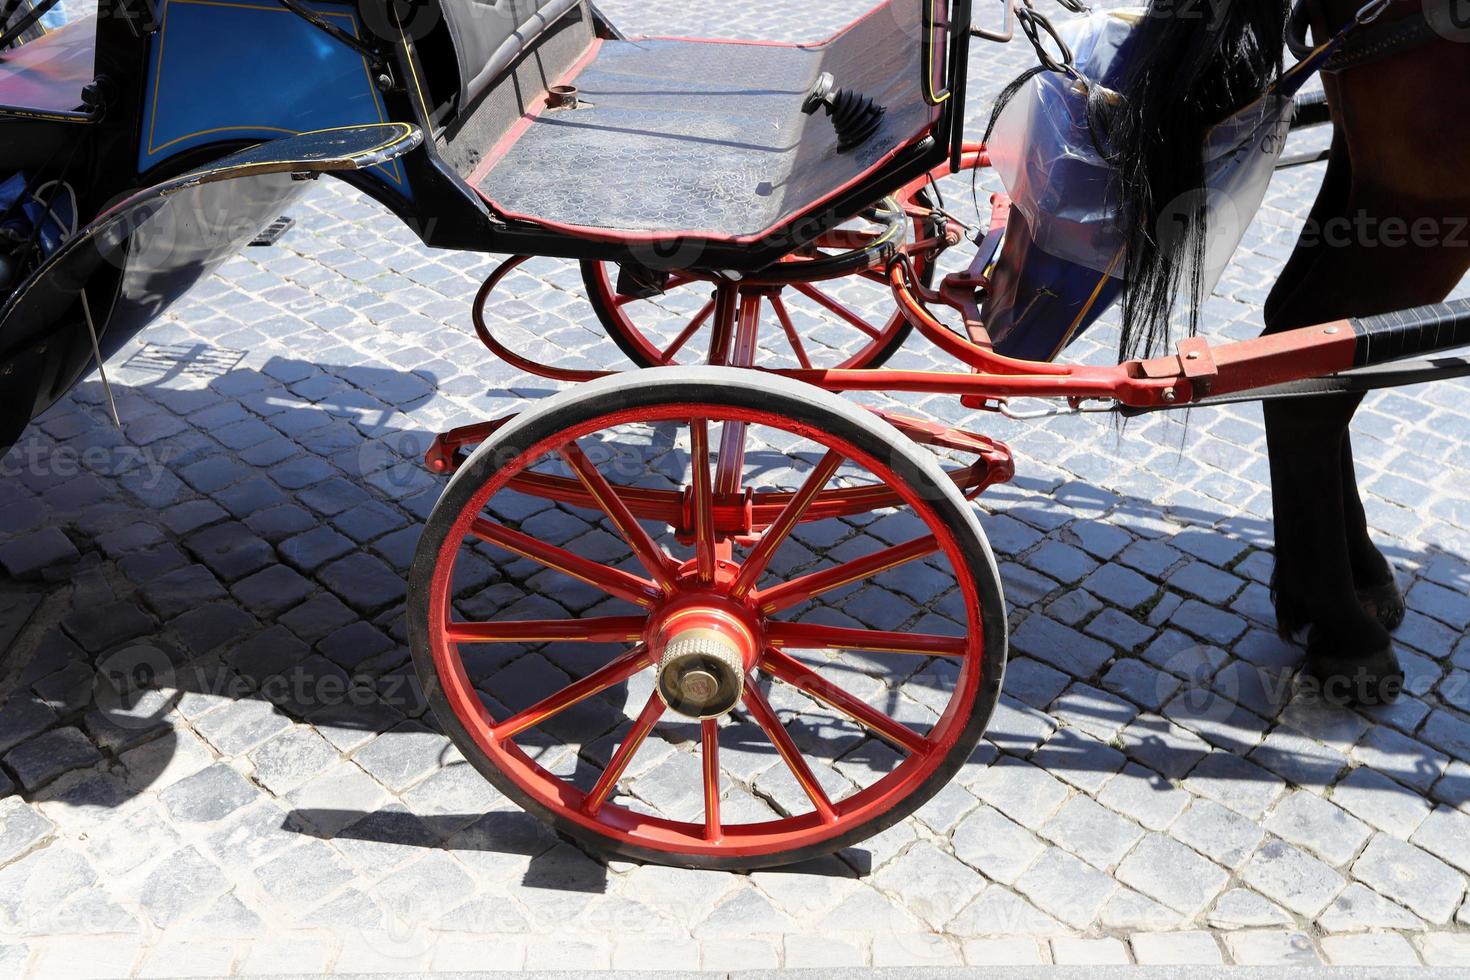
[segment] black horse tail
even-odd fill
[[[1089,93],[1094,137],[1115,166],[1121,204],[1118,221],[1123,240],[1123,273],[1129,286],[1124,302],[1120,353],[1124,359],[1155,354],[1170,344],[1170,323],[1182,285],[1189,288],[1189,334],[1198,330],[1207,227],[1204,187],[1203,141],[1209,129],[1257,99],[1281,73],[1289,5],[1286,0],[1151,0],[1147,14],[1137,26],[1131,62],[1113,81],[1116,92]]]

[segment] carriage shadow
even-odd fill
[[[331,745],[330,760],[362,755],[381,736],[425,736],[439,732],[407,661],[402,580],[421,521],[443,487],[416,460],[428,439],[403,413],[433,413],[434,376],[376,368],[321,366],[277,357],[259,368],[151,348],[113,380],[125,431],[104,422],[104,394],[97,384],[84,385],[7,457],[1,535],[21,533],[24,514],[41,507],[45,526],[61,531],[79,554],[41,563],[22,576],[0,579],[0,761],[0,772],[29,800],[119,808],[167,779],[208,741],[207,757],[244,758],[294,725],[309,725]],[[572,861],[555,835],[524,813],[444,807],[355,809],[285,787],[278,792],[283,828],[302,837],[519,855],[528,858],[524,886],[595,893],[607,888],[606,862],[592,854]],[[1023,757],[1080,786],[1118,770],[1105,733],[1132,724],[1139,736],[1128,757],[1146,761],[1160,793],[1200,761],[1196,748],[1180,747],[1163,721],[1155,733],[1115,700],[1075,697],[1061,707],[1031,690],[1019,669],[971,769]],[[1284,645],[1255,661],[1206,655],[1206,643],[1172,653],[1212,666],[1192,715],[1216,750],[1245,754],[1251,722],[1282,719],[1312,736],[1396,721],[1392,709],[1358,714],[1304,706],[1290,679],[1293,651]],[[369,579],[381,591],[367,601],[287,544],[326,522],[353,535],[353,553],[367,553],[392,574]],[[1175,521],[1209,528],[1228,520],[1229,534],[1253,549],[1270,541],[1267,522],[1197,507],[1167,508]],[[1331,783],[1340,773],[1312,752],[1280,749],[1296,784]],[[29,746],[79,747],[59,732],[81,732],[91,746],[78,765],[50,772]],[[990,521],[1025,517],[1030,487],[1025,479],[998,494]],[[1426,787],[1433,761],[1400,758],[1376,770],[1406,785]],[[1071,494],[1120,503],[1113,513],[1155,513],[1155,503],[1074,483]],[[859,848],[844,852],[842,866],[824,862],[792,870],[806,874],[866,874],[871,856]],[[314,470],[317,460],[336,475],[298,490],[282,490],[283,466]],[[259,443],[231,450],[238,426],[268,425],[272,434]],[[431,770],[478,778],[447,746]],[[1390,550],[1394,562],[1423,567],[1448,554]],[[778,757],[770,744],[734,733],[731,749]],[[272,462],[261,448],[278,440],[312,452]],[[420,783],[381,767],[375,774],[409,798]],[[814,744],[824,733],[799,716],[791,724],[799,744]],[[1007,586],[1025,602],[1032,580],[1007,563]],[[1275,779],[1258,767],[1225,767],[1218,779]],[[217,528],[248,528],[240,538],[257,557],[236,567],[236,539]],[[1038,738],[1036,725],[1050,708],[1070,726]],[[579,755],[573,782],[595,779],[601,768]],[[785,457],[751,454],[757,472],[776,471]],[[357,529],[357,512],[382,520],[382,535]],[[1144,653],[1114,650],[1108,662],[1148,660]],[[1110,523],[1082,517],[1071,526],[1074,534]],[[1044,611],[1014,612],[1022,630]],[[268,590],[241,587],[264,571]],[[208,379],[193,388],[169,387],[202,375]],[[73,471],[56,465],[68,454],[81,464]],[[609,704],[626,714],[626,690]],[[1040,658],[1022,645],[1016,662]],[[474,420],[444,416],[444,428]],[[263,796],[272,780],[256,772]],[[282,609],[277,592],[295,597]]]

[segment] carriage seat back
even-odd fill
[[[583,0],[439,0],[456,54],[460,81],[460,106],[470,107],[491,85],[495,84],[544,32]]]

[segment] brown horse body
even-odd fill
[[[1470,119],[1458,95],[1470,90],[1470,44],[1437,38],[1372,62],[1323,76],[1336,129],[1325,179],[1302,237],[1266,306],[1267,332],[1419,306],[1443,300],[1470,269],[1470,178]],[[1389,634],[1403,621],[1404,609],[1390,565],[1371,541],[1354,468],[1349,427],[1362,395],[1267,403],[1265,409],[1276,522],[1276,572],[1273,584],[1279,625],[1285,635],[1307,629],[1307,671],[1333,700],[1374,703],[1394,697],[1403,680]],[[1312,12],[1315,37],[1328,37],[1356,14],[1356,2],[1322,0]],[[1417,3],[1397,2],[1384,14],[1384,21],[1421,16]]]

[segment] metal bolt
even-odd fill
[[[1324,332],[1328,335],[1335,335],[1340,332],[1340,328],[1335,326],[1331,327],[1327,327]]]
[[[1163,400],[1165,403],[1174,404],[1177,400],[1177,393],[1173,388],[1163,391]]]
[[[1200,356],[1199,352],[1195,351],[1191,351],[1186,355],[1186,359],[1192,361],[1198,360]]]

